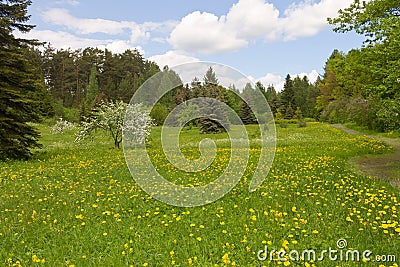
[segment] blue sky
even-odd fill
[[[112,1],[98,0],[34,0],[29,9],[31,17],[30,23],[37,25],[35,29],[29,33],[30,37],[49,42],[56,48],[69,48],[75,49],[89,46],[109,49],[116,53],[135,48],[142,52],[145,57],[155,61],[162,67],[167,64],[171,66],[190,61],[212,61],[230,66],[240,71],[254,82],[260,80],[266,85],[274,84],[278,89],[282,87],[284,78],[289,72],[292,76],[307,74],[312,81],[323,72],[324,63],[335,48],[345,52],[361,46],[363,38],[354,33],[342,34],[334,33],[331,26],[326,23],[326,18],[336,16],[338,9],[348,7],[353,0],[306,0],[302,1],[288,0],[227,0],[223,1],[201,0],[138,1],[116,0]]]

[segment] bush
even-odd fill
[[[282,119],[280,120],[275,120],[276,123],[280,123],[293,124],[297,124],[298,122],[298,120],[294,119]]]
[[[61,118],[60,117],[52,127],[51,130],[52,135],[53,134],[62,134],[67,130],[71,130],[75,129],[75,125],[72,123],[68,121],[64,120]]]
[[[304,121],[307,122],[316,122],[316,119],[312,118],[305,118]]]
[[[347,116],[345,111],[343,108],[347,105],[348,101],[348,100],[343,98],[341,99],[335,100],[329,103],[324,109],[321,114],[320,119],[323,121],[331,123],[342,123],[346,122],[346,120]]]
[[[302,120],[298,122],[300,123],[298,124],[299,128],[303,128],[307,126],[306,121]]]
[[[169,112],[167,107],[165,105],[158,103],[156,104],[155,104],[151,111],[150,115],[155,125],[163,125],[167,117]]]
[[[400,100],[391,99],[387,99],[382,101],[379,109],[376,114],[379,122],[383,127],[383,130],[386,132],[395,131],[400,129]]]
[[[281,128],[287,128],[288,126],[289,125],[285,122],[280,122],[279,125]]]

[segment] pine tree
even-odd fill
[[[244,124],[246,125],[249,124],[257,124],[258,121],[257,120],[253,112],[250,107],[247,103],[243,101],[241,105],[239,116]]]
[[[205,117],[199,119],[200,129],[202,133],[214,133],[225,132],[229,127],[228,118],[226,113],[222,106],[222,104],[217,102],[224,102],[223,94],[222,93],[220,87],[212,84],[208,84],[202,87],[201,96],[203,97],[212,98],[218,101],[211,101],[210,99],[204,99],[204,103],[202,103],[201,108],[201,114],[205,114]],[[225,127],[222,126],[225,125]]]
[[[281,93],[281,108],[285,113],[286,114],[285,117],[288,117],[288,114],[286,110],[290,108],[288,107],[291,107],[295,106],[295,102],[294,97],[295,93],[294,92],[293,80],[292,80],[290,75],[288,74],[285,79],[285,82],[283,90]],[[293,112],[293,111],[292,107],[290,111],[289,113]]]
[[[218,80],[214,71],[211,66],[210,68],[209,66],[209,68],[206,73],[204,77],[204,82],[207,86],[207,84],[211,84],[218,85]]]
[[[302,111],[301,111],[300,107],[297,107],[295,112],[294,119],[298,120],[299,122],[302,121],[303,117]]]
[[[282,120],[283,119],[283,115],[279,107],[277,110],[277,112],[275,116],[275,120],[278,121]]]
[[[88,108],[92,107],[94,101],[98,95],[99,94],[99,90],[97,78],[98,73],[97,68],[94,64],[91,69],[91,71],[89,79],[89,83],[86,89],[86,97],[85,106]]]
[[[295,112],[293,109],[291,104],[289,104],[289,105],[286,109],[285,113],[285,117],[283,118],[288,119],[292,119],[294,115],[294,111]]]
[[[0,159],[27,159],[31,154],[31,148],[40,147],[38,143],[39,133],[27,122],[38,121],[38,113],[36,101],[30,97],[34,92],[39,91],[44,81],[38,78],[34,67],[24,55],[23,49],[27,49],[29,45],[34,45],[36,42],[15,38],[13,34],[14,29],[25,33],[30,31],[35,26],[24,24],[28,21],[27,8],[32,2],[28,0],[9,0],[0,2],[0,106]]]

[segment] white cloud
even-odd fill
[[[260,81],[263,85],[267,86],[273,84],[273,85],[277,85],[277,84],[281,83],[282,79],[283,78],[279,75],[271,73],[267,73],[266,75],[257,79],[255,79],[252,77],[251,76],[249,77],[252,81],[254,83],[258,81]]]
[[[80,2],[76,0],[62,0],[54,2],[59,5],[63,5],[65,4],[73,6],[77,6],[80,5]]]
[[[52,46],[58,49],[69,49],[67,48],[76,49],[90,47],[96,47],[100,49],[104,49],[106,48],[114,53],[122,53],[128,49],[136,49],[144,55],[144,50],[139,46],[132,45],[129,41],[121,40],[114,40],[110,39],[106,40],[85,38],[78,37],[69,33],[61,31],[39,30],[32,30],[28,33],[24,34],[17,32],[15,32],[16,36],[29,39],[38,39],[38,40],[51,43]]]
[[[109,20],[99,19],[84,19],[76,18],[71,15],[68,10],[59,8],[53,8],[43,12],[42,17],[45,22],[54,24],[59,25],[65,26],[69,29],[75,31],[80,34],[100,33],[113,34],[119,34],[123,33],[125,29],[133,28],[137,25],[135,23],[127,22],[118,22]]]
[[[169,43],[173,45],[174,48],[194,52],[198,52],[204,54],[209,54],[228,51],[233,51],[246,46],[248,42],[246,40],[236,37],[234,31],[228,31],[226,28],[226,17],[221,17],[219,18],[213,14],[209,13],[196,11],[184,17],[171,33],[169,40],[168,38]]]
[[[281,20],[284,38],[284,40],[293,40],[302,37],[315,35],[324,28],[328,27],[327,20],[328,17],[333,17],[337,16],[337,10],[348,7],[354,0],[322,0],[316,4],[314,1],[307,1],[296,4],[292,4],[284,13],[285,17]]]
[[[313,70],[309,73],[301,73],[293,75],[291,75],[292,78],[297,76],[301,78],[304,78],[302,77],[307,76],[308,80],[312,83],[316,82],[317,78],[318,78],[319,74],[316,70]]]
[[[106,49],[114,53],[122,53],[126,51],[127,50],[138,50],[144,57],[145,53],[144,49],[140,46],[132,46],[128,41],[122,40],[114,40],[106,42],[106,44],[99,45],[96,47],[103,50]]]
[[[282,91],[284,86],[285,81],[285,77],[278,75],[270,73],[267,74],[257,79],[252,78],[254,77],[249,76],[249,79],[254,83],[258,81],[259,81],[266,87],[272,84],[277,91]],[[312,70],[312,71],[308,73],[304,73],[290,74],[291,78],[299,77],[302,78],[306,75],[310,83],[315,83],[319,75],[317,71],[316,70]]]
[[[243,74],[229,66],[211,62],[199,61],[197,62],[193,62],[190,64],[184,64],[175,66],[171,68],[180,76],[184,84],[189,83],[196,77],[201,81],[203,81],[204,76],[208,69],[211,67],[214,71],[218,80],[219,85],[221,85],[227,88],[233,85],[239,90],[243,89],[246,84],[252,81],[247,77]]]
[[[177,51],[169,51],[164,54],[160,55],[155,55],[150,57],[149,60],[156,62],[159,66],[161,68],[162,68],[167,65],[171,67],[177,65],[190,62],[196,62],[200,60],[196,58],[185,54],[185,53]]]
[[[168,41],[174,48],[192,52],[207,54],[234,51],[247,46],[249,42],[261,39],[267,42],[284,40],[285,41],[294,40],[303,37],[312,36],[324,29],[328,27],[327,18],[336,16],[338,10],[349,6],[352,0],[321,0],[317,3],[312,0],[306,0],[298,4],[291,4],[281,15],[277,8],[266,0],[240,0],[233,5],[227,14],[219,17],[210,13],[201,13],[198,11],[191,13],[184,17],[171,33]]]
[[[266,2],[263,0],[240,0],[238,3],[233,5],[226,16],[227,27],[231,31],[235,31],[238,37],[246,38],[257,38],[262,35],[266,40],[275,40],[278,29],[277,26],[279,19],[279,10],[276,9],[273,4]]]
[[[110,35],[116,35],[125,33],[129,33],[130,37],[130,42],[136,44],[145,42],[150,38],[151,32],[156,31],[162,33],[170,32],[175,27],[176,23],[175,21],[167,21],[162,23],[146,22],[142,24],[138,24],[132,21],[116,21],[97,18],[96,19],[82,18],[77,18],[71,15],[68,10],[59,8],[52,8],[42,13],[42,18],[45,22],[57,25],[64,26],[71,31],[78,34],[83,34],[102,33]]]

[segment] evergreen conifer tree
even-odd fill
[[[0,159],[27,159],[31,154],[31,148],[40,147],[38,142],[39,134],[28,122],[38,121],[40,112],[37,110],[38,106],[32,95],[43,88],[44,81],[36,76],[37,72],[34,67],[24,54],[23,51],[36,42],[17,38],[13,34],[14,29],[24,33],[29,32],[34,26],[25,24],[29,18],[27,14],[27,8],[32,2],[28,0],[14,0],[0,1],[0,2],[0,103]]]

